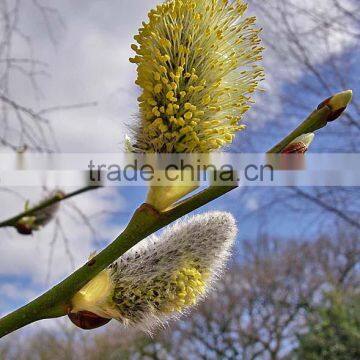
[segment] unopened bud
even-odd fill
[[[148,192],[146,203],[153,206],[157,211],[164,211],[168,209],[178,201],[194,191],[199,187],[199,182],[194,180],[192,172],[185,170],[184,171],[178,170],[170,170],[166,172],[156,169],[153,183],[151,185]],[[156,183],[160,178],[161,186]],[[172,181],[169,179],[175,179]]]
[[[48,206],[42,209],[32,213],[31,215],[22,217],[16,224],[15,227],[19,234],[26,235],[31,235],[35,231],[39,230],[50,222],[56,215],[59,209],[60,203],[55,201],[54,204]],[[39,205],[43,204],[53,198],[57,200],[61,200],[65,195],[61,190],[56,190],[38,204]],[[29,210],[28,208],[29,206],[27,202],[25,206],[25,211]]]
[[[343,112],[344,112],[351,101],[352,99],[353,94],[352,90],[348,90],[339,93],[329,98],[324,101],[318,106],[318,110],[322,109],[324,106],[328,106],[332,111],[330,115],[327,120],[329,122],[333,121],[340,117]]]
[[[315,134],[311,133],[307,134],[305,134],[300,136],[290,143],[282,152],[284,154],[303,154],[307,152],[309,148],[315,137]]]
[[[105,318],[101,317],[91,312],[87,311],[81,311],[76,313],[70,312],[69,312],[68,316],[72,323],[78,327],[84,330],[90,330],[98,328],[103,326],[110,322],[113,319]]]

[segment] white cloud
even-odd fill
[[[34,108],[43,108],[47,107],[97,101],[99,106],[80,110],[53,112],[51,117],[54,130],[62,151],[71,152],[115,152],[119,150],[126,131],[126,126],[137,112],[137,89],[134,83],[136,76],[136,67],[127,61],[133,54],[130,46],[137,31],[148,11],[158,1],[152,0],[123,1],[113,2],[95,1],[91,2],[82,0],[76,2],[65,0],[54,4],[66,23],[66,31],[58,31],[54,34],[59,40],[56,50],[46,37],[46,30],[36,9],[25,3],[27,7],[23,9],[23,21],[26,33],[32,36],[36,59],[48,62],[51,78],[40,79],[40,88],[45,97],[35,100],[30,86],[20,77],[13,77],[13,89],[18,101]]]
[[[2,283],[4,284],[0,284],[0,293],[1,293],[3,297],[7,297],[8,299],[19,300],[17,299],[22,299],[31,300],[36,294],[33,290],[29,289],[24,289],[24,287],[22,286],[16,285],[12,283]]]
[[[254,197],[247,199],[245,207],[250,211],[255,211],[259,209],[259,204],[258,200]]]

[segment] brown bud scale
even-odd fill
[[[282,152],[284,154],[303,154],[307,152],[308,148],[303,142],[297,142],[299,143],[294,143],[287,146]]]
[[[346,109],[345,107],[332,112],[327,119],[328,122],[330,122],[334,121],[339,118]]]
[[[109,319],[103,318],[91,312],[85,311],[79,311],[81,312],[74,313],[70,312],[68,315],[69,318],[72,322],[74,324],[78,327],[85,330],[90,330],[95,329],[101,327],[105,325],[111,321],[111,319]]]
[[[32,235],[33,231],[33,230],[29,225],[21,223],[17,223],[15,226],[16,229],[19,234],[24,235]]]
[[[331,101],[332,97],[330,97],[326,99],[321,103],[320,103],[317,109],[318,110],[322,109],[323,108],[328,105],[329,105],[330,101]]]

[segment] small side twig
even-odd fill
[[[339,93],[327,99],[320,104],[317,109],[310,114],[306,120],[293,131],[270,150],[269,149],[268,154],[277,154],[282,152],[290,143],[296,139],[301,136],[309,133],[313,133],[323,128],[328,125],[328,123],[332,122],[339,118],[346,109],[352,98],[352,91],[344,91],[346,92]]]
[[[18,221],[25,217],[33,215],[37,212],[55,204],[73,197],[89,191],[95,190],[101,188],[101,186],[87,186],[72,192],[64,195],[58,194],[44,202],[34,207],[4,221],[0,222],[0,228],[9,227],[15,226]]]

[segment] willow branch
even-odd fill
[[[77,292],[93,278],[121,256],[146,237],[185,215],[220,197],[232,190],[238,187],[237,183],[225,183],[218,186],[212,186],[176,205],[171,209],[161,213],[151,206],[147,204],[140,206],[133,216],[129,224],[122,234],[117,237],[114,242],[83,266],[53,288],[23,307],[6,316],[0,320],[0,338],[31,323],[43,319],[60,317],[67,315],[72,297]]]

